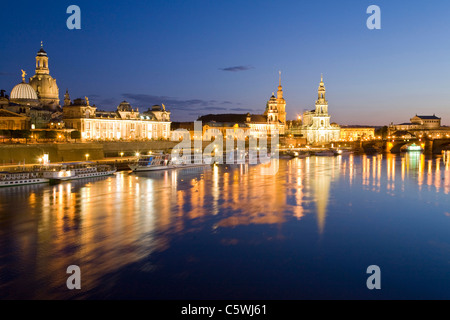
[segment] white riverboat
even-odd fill
[[[101,165],[79,164],[74,164],[69,167],[70,171],[74,174],[71,180],[87,178],[99,177],[112,175],[118,170],[110,165]]]
[[[52,182],[89,178],[107,176],[114,174],[117,169],[109,165],[96,165],[92,163],[88,162],[77,162],[75,163],[68,163],[51,165],[41,168],[44,172],[44,177],[48,178]]]
[[[50,164],[31,167],[29,171],[20,171],[0,172],[0,187],[5,187],[29,185],[34,184],[59,182],[64,181],[106,176],[114,174],[116,172],[116,168],[106,165],[97,165],[85,162],[80,163]]]
[[[129,165],[130,169],[134,172],[151,171],[168,170],[173,169],[188,168],[209,166],[212,165],[203,159],[201,154],[193,156],[189,155],[173,157],[169,154],[161,154],[159,155],[145,155],[139,156],[135,162]]]
[[[45,183],[49,183],[49,179],[45,178],[42,172],[0,172],[0,187],[10,187],[28,185]]]
[[[410,144],[406,149],[407,152],[423,152],[424,150],[421,145],[416,145],[414,142],[411,146]]]

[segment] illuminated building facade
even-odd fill
[[[66,129],[73,129],[81,132],[82,140],[109,140],[113,141],[132,140],[147,140],[170,139],[170,112],[165,110],[165,106],[155,106],[143,113],[139,113],[139,109],[133,109],[129,103],[124,101],[117,107],[117,111],[98,111],[95,105],[91,106],[87,97],[84,99],[75,99],[72,104],[68,92],[66,92],[63,110],[63,117]]]
[[[204,139],[210,140],[210,135],[208,129],[215,129],[220,131],[224,138],[230,138],[227,134],[227,128],[235,131],[238,129],[242,129],[247,136],[251,136],[257,138],[270,135],[275,132],[281,135],[285,135],[286,121],[286,102],[283,96],[283,90],[281,84],[281,73],[280,71],[279,87],[278,85],[277,97],[273,92],[271,97],[266,104],[265,110],[263,114],[211,114],[199,117],[197,121],[202,121]]]
[[[341,126],[340,135],[340,140],[345,141],[357,141],[363,139],[374,139],[375,137],[375,128],[373,127],[359,127]]]
[[[41,47],[36,56],[36,64],[35,75],[30,78],[28,84],[26,81],[26,71],[22,70],[22,82],[13,87],[9,96],[5,95],[3,89],[0,98],[0,109],[5,109],[29,118],[30,120],[30,126],[26,129],[43,129],[48,128],[50,122],[54,116],[54,113],[61,110],[60,106],[59,89],[54,78],[50,75],[49,66],[49,58],[41,43]]]
[[[0,110],[0,130],[22,130],[29,129],[30,118],[23,115],[12,112],[7,110],[1,109]]]
[[[17,105],[32,107],[48,108],[54,110],[56,110],[59,106],[60,101],[59,96],[59,89],[55,79],[50,75],[49,66],[49,58],[41,42],[41,47],[36,56],[36,64],[35,75],[30,78],[27,84],[25,80],[26,72],[22,69],[22,82],[15,86],[12,90],[10,96],[10,102]]]
[[[431,139],[448,138],[450,137],[450,127],[445,127],[441,125],[441,119],[435,115],[430,116],[430,115],[417,115],[411,118],[409,123],[391,124],[388,129],[388,136],[394,136],[398,132],[407,132],[414,136],[418,138],[426,137]]]
[[[301,132],[309,144],[324,144],[340,140],[340,127],[336,124],[330,124],[330,116],[328,112],[328,102],[325,95],[326,91],[325,86],[323,81],[323,77],[321,77],[321,81],[318,90],[318,98],[316,101],[316,106],[314,110],[308,111],[303,114],[303,123]]]
[[[286,125],[286,102],[283,96],[283,91],[281,83],[281,73],[280,71],[279,84],[277,94],[277,96],[273,93],[266,105],[266,108],[264,114],[267,118],[267,121],[271,123],[280,123],[279,127],[284,127],[280,131],[284,131],[284,128]]]

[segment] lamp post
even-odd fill
[[[85,154],[86,160],[87,162],[88,160],[90,155],[89,154]]]

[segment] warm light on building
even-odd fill
[[[137,109],[133,109],[130,104],[124,101],[117,107],[117,111],[113,112],[98,111],[95,106],[90,106],[88,98],[82,99],[75,99],[72,104],[67,92],[63,110],[63,115],[66,128],[80,131],[82,135],[82,140],[103,140],[107,141],[130,140],[145,140],[170,139],[170,112],[164,109],[166,107],[154,106],[146,112],[141,114]]]

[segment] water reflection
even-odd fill
[[[173,238],[206,230],[213,233],[220,229],[245,228],[249,226],[280,226],[291,221],[306,223],[313,219],[317,235],[326,234],[327,217],[331,215],[328,208],[336,196],[335,185],[378,193],[385,192],[390,195],[405,191],[405,186],[434,187],[436,192],[448,194],[450,190],[449,153],[440,157],[428,158],[419,152],[400,155],[317,157],[277,162],[278,173],[274,175],[267,174],[268,167],[250,165],[220,166],[138,174],[120,173],[113,177],[71,182],[53,186],[26,186],[0,190],[0,272],[3,276],[0,283],[0,296],[12,298],[36,298],[69,297],[77,293],[66,292],[65,283],[67,266],[74,264],[83,267],[83,295],[89,295],[89,290],[97,288],[99,279],[134,262],[139,261],[156,252],[162,252],[169,249]]]

